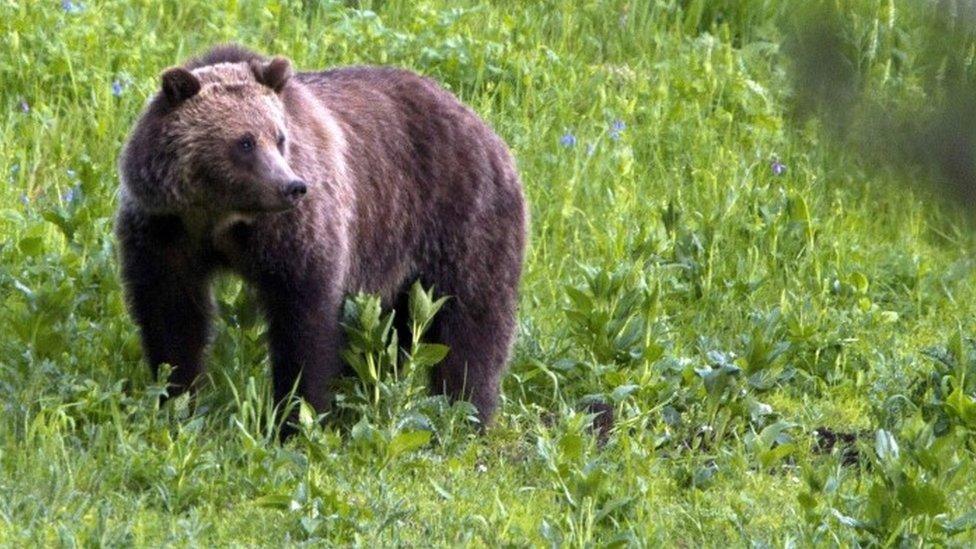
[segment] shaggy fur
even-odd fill
[[[293,73],[287,59],[268,59],[236,46],[223,46],[163,74],[161,88],[134,127],[120,159],[122,188],[116,230],[121,250],[122,274],[133,318],[140,327],[145,353],[154,373],[163,362],[173,365],[171,393],[188,389],[199,376],[210,331],[212,275],[223,268],[233,271],[258,288],[267,320],[275,396],[280,402],[297,382],[300,395],[320,411],[330,406],[330,384],[344,369],[339,354],[343,341],[339,320],[341,302],[349,292],[379,293],[388,305],[396,306],[415,279],[451,298],[434,322],[430,339],[450,346],[448,357],[433,374],[432,387],[454,398],[470,399],[486,423],[494,411],[515,325],[515,310],[525,242],[526,214],[520,182],[506,146],[473,112],[432,81],[399,69],[367,67]]]

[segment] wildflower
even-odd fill
[[[116,97],[121,97],[124,90],[124,85],[120,81],[116,80],[111,84],[112,94]]]
[[[576,136],[570,133],[567,133],[562,136],[560,140],[560,144],[565,147],[570,148],[576,145],[577,141]]]
[[[626,125],[621,119],[617,119],[612,122],[610,129],[609,135],[612,140],[619,140],[623,131],[626,127]]]
[[[29,206],[30,201],[26,193],[22,193],[20,196],[20,200],[22,204],[26,207]]]
[[[625,27],[627,23],[629,14],[629,8],[625,6],[621,12],[618,18],[618,25],[621,27]]]
[[[84,10],[84,6],[80,4],[76,4],[71,0],[61,0],[61,6],[62,10],[70,14],[77,14]]]
[[[22,99],[20,100],[19,106],[20,110],[24,113],[29,113],[30,111],[30,106],[26,100]]]
[[[77,174],[74,170],[70,168],[66,170],[66,175],[71,179],[75,179]]]
[[[70,203],[79,202],[84,198],[84,194],[80,186],[76,184],[65,192],[62,198],[65,203]]]
[[[770,167],[772,172],[774,176],[780,176],[786,173],[787,169],[786,165],[782,164],[778,159],[774,159],[771,163]]]
[[[595,152],[595,145],[592,143],[588,143],[586,148],[586,152],[587,156],[592,156]]]

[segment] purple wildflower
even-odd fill
[[[575,146],[577,142],[576,136],[570,133],[566,133],[561,137],[560,142],[561,145],[567,148],[570,148]]]
[[[770,167],[772,172],[774,176],[780,176],[786,173],[787,169],[786,165],[782,164],[778,159],[774,159],[771,163]]]
[[[120,81],[116,80],[111,84],[112,94],[116,97],[121,97],[124,90],[124,85]]]
[[[30,106],[29,104],[26,100],[22,99],[20,100],[19,107],[22,113],[29,113],[30,111]]]
[[[610,129],[609,135],[612,140],[619,140],[623,131],[626,127],[626,125],[621,119],[617,119],[612,122]]]
[[[62,10],[70,14],[77,14],[84,10],[84,6],[80,4],[76,4],[71,0],[61,0],[61,6]]]
[[[20,200],[22,204],[26,207],[30,205],[30,201],[26,193],[22,193],[20,196]]]

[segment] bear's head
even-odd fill
[[[214,218],[231,213],[256,214],[288,210],[300,201],[308,186],[289,165],[289,122],[283,98],[287,92],[292,72],[291,63],[285,58],[254,58],[243,62],[223,62],[194,68],[176,67],[162,73],[160,90],[137,125],[126,146],[120,167],[124,186],[144,208],[151,211],[177,213],[189,211]]]

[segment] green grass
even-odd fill
[[[781,2],[625,1],[464,2],[392,0],[357,9],[341,2],[219,0],[75,2],[79,9],[63,10],[58,2],[0,1],[0,278],[0,545],[278,545],[285,541],[327,545],[746,545],[755,544],[972,545],[975,534],[976,376],[973,240],[964,217],[931,200],[929,190],[903,184],[911,175],[866,169],[854,150],[836,146],[816,122],[791,117],[793,91],[784,50],[790,5]],[[111,227],[118,183],[115,164],[123,139],[165,67],[228,39],[289,57],[302,69],[361,63],[400,65],[437,78],[487,119],[513,148],[531,206],[531,239],[522,289],[519,335],[497,424],[483,437],[465,420],[466,410],[431,398],[405,403],[412,379],[385,387],[396,406],[349,405],[341,419],[280,446],[270,440],[268,361],[249,294],[231,279],[220,284],[221,316],[210,359],[211,380],[192,409],[181,399],[161,408],[121,296]],[[913,21],[902,2],[860,2],[852,24],[857,70],[880,90],[919,98],[924,67],[914,60]],[[585,406],[596,399],[613,405],[617,426],[602,449],[591,434]],[[818,427],[856,436],[857,442],[824,451]],[[350,383],[342,396],[355,405],[363,387]],[[774,175],[774,158],[788,169]]]

